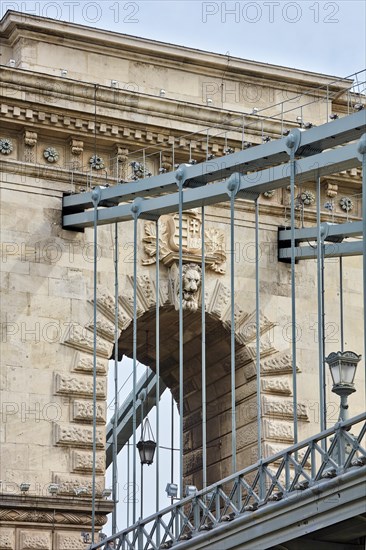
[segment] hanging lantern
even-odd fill
[[[144,465],[144,464],[151,465],[153,462],[156,445],[148,418],[146,418],[142,432],[141,440],[137,444],[137,448],[139,452],[141,464]]]

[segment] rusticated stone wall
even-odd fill
[[[80,234],[62,229],[62,195],[98,185],[132,178],[130,161],[141,160],[137,151],[146,146],[162,151],[162,169],[171,170],[174,163],[187,162],[191,153],[198,162],[206,158],[206,141],[190,137],[199,127],[222,125],[224,108],[227,144],[222,136],[210,141],[208,154],[223,156],[226,148],[241,149],[241,126],[237,117],[251,105],[233,104],[202,105],[201,87],[207,80],[221,84],[224,73],[228,86],[258,83],[275,98],[328,84],[328,77],[265,65],[258,80],[259,65],[237,59],[229,68],[225,57],[164,45],[165,59],[154,54],[157,44],[84,28],[81,41],[78,28],[62,26],[62,44],[58,38],[61,23],[9,14],[0,24],[4,50],[17,62],[16,68],[2,67],[0,156],[1,182],[1,305],[0,550],[68,550],[85,548],[80,534],[91,530],[93,343],[93,237],[90,228]],[[263,449],[269,455],[293,443],[289,266],[277,262],[277,227],[288,223],[289,189],[281,189],[260,196],[261,373]],[[206,209],[206,262],[208,462],[208,481],[216,481],[231,473],[230,346],[229,209],[222,204]],[[236,395],[238,465],[239,469],[257,460],[256,354],[254,265],[253,261],[254,217],[253,204],[239,200],[236,205],[235,291]],[[191,308],[185,311],[184,463],[186,480],[200,487],[202,465],[200,323],[200,212],[186,213],[185,263],[193,264],[198,286],[185,289]],[[113,243],[109,226],[98,228],[97,321],[97,390],[96,523],[98,530],[104,525],[112,504],[103,498],[105,463],[106,375],[114,341],[114,304]],[[319,430],[315,265],[309,262],[297,265],[299,437],[304,438]],[[176,246],[176,216],[162,219],[161,274],[161,370],[164,381],[178,400],[177,308]],[[138,359],[155,368],[154,350],[146,351],[145,330],[154,330],[154,312],[156,300],[153,226],[138,222]],[[119,347],[123,353],[132,354],[132,224],[127,222],[120,227]],[[322,204],[331,199],[336,207],[333,218],[325,213],[323,219],[341,221],[361,215],[358,199],[343,201],[361,190],[358,169],[322,179]],[[361,352],[360,302],[360,261],[353,257],[344,262],[346,347]],[[339,347],[338,271],[335,260],[326,262],[326,291],[327,351]],[[110,89],[108,67],[118,68],[120,81],[136,73],[140,62],[149,67],[151,79],[138,91]],[[313,182],[297,190],[297,205],[306,225],[315,223],[315,199]],[[351,409],[354,414],[364,409],[362,372],[359,368]],[[325,101],[308,107],[304,114],[316,124],[324,123]],[[85,68],[94,47],[103,58],[103,70],[92,76]],[[155,68],[169,72],[169,99],[158,96],[160,86]],[[50,50],[69,68],[70,81],[55,75]],[[336,90],[338,99],[329,112],[347,112],[342,90],[349,84],[340,82]],[[253,130],[247,138],[254,146],[262,141],[262,132],[249,115]],[[280,137],[280,124],[267,120],[263,130],[274,139]],[[100,86],[97,90],[97,125],[94,119],[94,77]],[[337,420],[337,407],[328,382],[327,396]],[[147,168],[157,173],[159,161],[149,161]],[[51,496],[48,486],[58,484],[58,495]],[[22,495],[19,484],[29,482],[29,491]],[[96,134],[97,158],[93,160]],[[178,68],[184,56],[184,72]],[[288,126],[297,126],[295,118]]]

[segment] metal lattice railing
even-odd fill
[[[250,513],[270,502],[282,500],[296,492],[302,492],[321,480],[336,477],[350,468],[355,468],[366,465],[366,413],[340,423],[277,454],[262,460],[188,498],[183,499],[171,506],[137,522],[119,533],[91,546],[90,550],[101,548],[108,548],[108,542],[114,540],[116,550],[160,550],[171,547],[178,542],[191,539],[197,533],[213,529],[223,522],[232,520],[242,514]]]

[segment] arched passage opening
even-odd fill
[[[231,414],[230,357],[230,327],[226,326],[216,317],[207,312],[206,317],[206,363],[207,431],[207,482],[210,484],[230,474],[232,461],[231,450]],[[184,401],[183,405],[184,421],[183,475],[186,483],[202,488],[202,333],[200,312],[184,311]],[[171,391],[179,408],[179,312],[171,305],[166,305],[160,308],[160,374],[164,383]],[[244,399],[242,388],[247,382],[242,366],[244,356],[247,362],[253,360],[245,350],[245,345],[236,342],[236,395],[238,439],[238,467],[241,468],[253,461],[252,456],[245,461],[245,449],[251,442],[240,432],[246,421],[245,415],[239,413],[239,409],[243,411],[243,398],[251,408],[255,402],[255,385],[251,383]],[[155,309],[147,311],[137,319],[137,360],[156,371],[156,316]],[[119,342],[119,354],[132,358],[133,342],[133,323],[122,332]],[[250,422],[256,423],[256,413],[253,409]],[[164,418],[159,425],[163,428]]]

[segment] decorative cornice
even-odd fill
[[[92,515],[84,513],[70,513],[57,511],[54,513],[41,510],[37,507],[37,509],[31,510],[4,508],[0,508],[0,522],[16,522],[17,525],[21,523],[42,523],[60,525],[92,525]],[[95,514],[95,524],[102,527],[107,521],[107,516],[103,514]]]
[[[261,78],[267,81],[266,86],[271,82],[283,81],[284,75],[289,84],[306,86],[313,88],[328,84],[329,89],[339,91],[350,85],[351,80],[341,79],[334,85],[334,77],[318,73],[242,59],[235,57],[230,57],[230,66],[228,67],[227,56],[219,54],[153,40],[131,36],[71,23],[65,24],[59,21],[42,17],[27,14],[25,19],[24,14],[9,10],[0,22],[0,33],[9,44],[13,44],[22,37],[47,42],[57,42],[60,37],[64,45],[77,49],[99,52],[110,57],[121,57],[121,51],[125,58],[137,61],[143,61],[147,58],[154,64],[176,69],[177,64],[189,67],[189,71],[222,78],[223,72],[227,72],[231,78]]]
[[[201,105],[192,105],[187,109],[178,109],[176,105],[168,105],[169,109],[159,109],[159,105],[155,104],[155,98],[135,96],[134,107],[113,105],[110,114],[98,115],[97,129],[98,141],[111,139],[115,142],[119,140],[126,146],[134,145],[140,148],[142,144],[149,146],[155,145],[161,149],[171,150],[174,143],[178,155],[180,150],[191,151],[199,156],[206,157],[206,137],[195,134],[192,139],[184,138],[185,134],[192,133],[192,129],[201,124],[216,128],[222,125],[222,111],[205,112]],[[51,112],[49,106],[44,106],[39,102],[29,109],[29,104],[9,98],[3,97],[0,109],[3,120],[3,125],[7,121],[17,126],[31,125],[32,130],[35,129],[40,133],[45,127],[61,133],[73,133],[84,139],[93,138],[95,133],[95,124],[91,107],[86,100],[80,105],[75,105],[76,109],[71,109],[71,101],[67,110],[55,106]],[[242,129],[242,114],[225,111],[227,117],[225,124],[229,143],[234,147],[234,151],[239,151],[240,147],[235,147],[235,141],[239,145]],[[215,136],[209,144],[209,151],[215,154],[224,155],[225,141],[223,136]],[[274,121],[264,121],[264,131],[275,136],[279,136],[279,124]],[[247,140],[257,144],[261,143],[259,130],[252,129],[247,135]],[[173,126],[174,136],[167,132],[164,122],[168,118]],[[135,123],[131,123],[130,111],[134,111]],[[104,99],[98,99],[98,104],[103,103],[103,108],[105,104]],[[146,116],[150,117],[146,125]],[[251,116],[245,117],[251,121]],[[182,124],[187,125],[182,130]]]
[[[18,494],[0,494],[0,510],[18,510],[24,512],[32,512],[36,508],[41,512],[47,514],[53,514],[54,511],[61,514],[68,513],[73,515],[88,516],[91,512],[91,500],[90,496],[76,496],[74,492],[72,496],[60,495],[50,496],[47,490],[47,486],[40,488],[39,494],[29,494],[25,497]],[[113,502],[97,496],[96,501],[96,511],[100,514],[107,514],[113,509]]]

